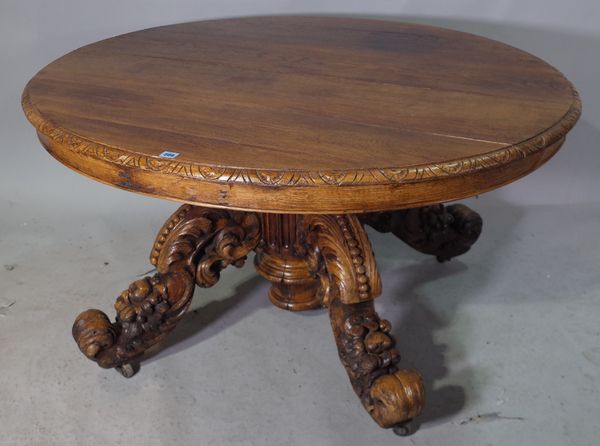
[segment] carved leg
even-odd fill
[[[373,307],[373,299],[381,293],[380,279],[370,244],[364,229],[356,216],[351,215],[323,216],[312,215],[304,217],[309,260],[312,270],[320,277],[324,294],[324,303],[329,306],[332,327],[341,361],[346,369],[353,387],[365,408],[381,427],[393,427],[406,423],[421,412],[424,404],[424,390],[421,376],[415,371],[397,370],[396,363],[399,359],[399,353],[394,347],[394,341],[390,334],[390,323],[379,318]]]
[[[364,214],[360,219],[380,232],[391,232],[416,250],[426,254],[435,255],[440,262],[449,260],[468,251],[478,238],[482,229],[482,220],[479,214],[462,204],[446,206],[440,204],[431,206],[388,212]]]
[[[175,326],[189,306],[195,286],[210,287],[218,281],[220,270],[231,264],[238,267],[243,264],[247,254],[257,245],[260,235],[260,226],[257,214],[205,208],[185,205],[170,217],[157,236],[151,255],[151,262],[157,269],[157,274],[133,282],[117,299],[115,306],[117,313],[116,320],[113,324],[104,313],[98,310],[88,310],[80,314],[74,323],[72,333],[81,351],[89,358],[106,368],[125,366],[124,372],[131,375],[132,369],[129,363],[140,356],[150,347],[163,339]]]

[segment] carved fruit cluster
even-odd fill
[[[424,402],[424,390],[421,376],[415,371],[397,369],[396,364],[401,355],[394,347],[394,341],[390,334],[391,326],[387,320],[380,319],[374,310],[371,301],[342,307],[347,316],[343,321],[338,342],[340,349],[340,356],[348,372],[353,386],[366,409],[378,424],[383,427],[391,427],[407,421],[421,413]]]
[[[399,360],[401,354],[394,348],[394,341],[389,335],[392,325],[386,320],[380,320],[375,314],[369,315],[354,313],[346,318],[343,325],[344,335],[342,341],[349,356],[347,361],[355,377],[372,374],[379,369],[384,370],[394,366],[395,362]]]
[[[123,339],[135,339],[142,335],[143,332],[151,332],[157,330],[162,322],[166,313],[170,310],[171,306],[168,301],[167,288],[162,279],[161,275],[157,274],[152,277],[146,277],[132,283],[127,290],[123,291],[115,303],[115,308],[117,312],[117,320],[121,323],[122,335]],[[124,345],[127,343],[120,343]]]

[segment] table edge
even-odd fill
[[[161,174],[183,177],[203,182],[270,187],[286,187],[357,186],[396,185],[433,180],[441,180],[445,178],[466,175],[485,170],[491,170],[527,157],[542,150],[563,138],[575,124],[581,115],[582,104],[578,93],[571,83],[565,78],[570,85],[573,93],[573,101],[569,109],[562,118],[553,125],[542,132],[521,142],[479,155],[440,162],[397,167],[333,170],[281,170],[250,168],[234,168],[208,165],[186,161],[168,160],[101,143],[76,134],[57,125],[42,115],[32,103],[29,93],[29,83],[24,89],[21,103],[26,116],[37,131],[72,152],[105,161],[118,166],[133,166],[139,169]]]

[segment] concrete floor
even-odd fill
[[[241,270],[227,270],[216,288],[198,291],[191,310],[162,348],[143,362],[141,371],[129,381],[115,372],[101,369],[80,354],[70,335],[71,322],[80,311],[94,306],[112,314],[113,299],[130,281],[150,269],[146,259],[155,232],[176,204],[137,197],[133,205],[90,203],[84,208],[57,205],[26,206],[17,199],[0,201],[0,445],[254,445],[377,445],[400,444],[431,445],[593,445],[600,436],[600,226],[600,205],[544,206],[518,207],[502,201],[494,193],[467,202],[484,216],[484,234],[469,254],[444,265],[409,249],[395,238],[370,231],[385,289],[377,304],[380,314],[391,321],[403,358],[402,366],[420,368],[426,380],[428,404],[418,433],[405,439],[377,427],[360,405],[339,362],[325,311],[293,314],[272,307],[266,298],[267,284],[257,277],[251,263]]]

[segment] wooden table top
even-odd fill
[[[323,17],[257,17],[196,22],[154,28],[111,38],[73,51],[42,69],[26,86],[22,103],[28,119],[33,123],[45,148],[62,163],[99,181],[144,194],[196,204],[272,212],[299,213],[357,212],[405,208],[462,198],[499,187],[534,170],[555,153],[580,115],[581,103],[572,85],[559,71],[530,54],[489,39],[440,28],[389,21]]]

